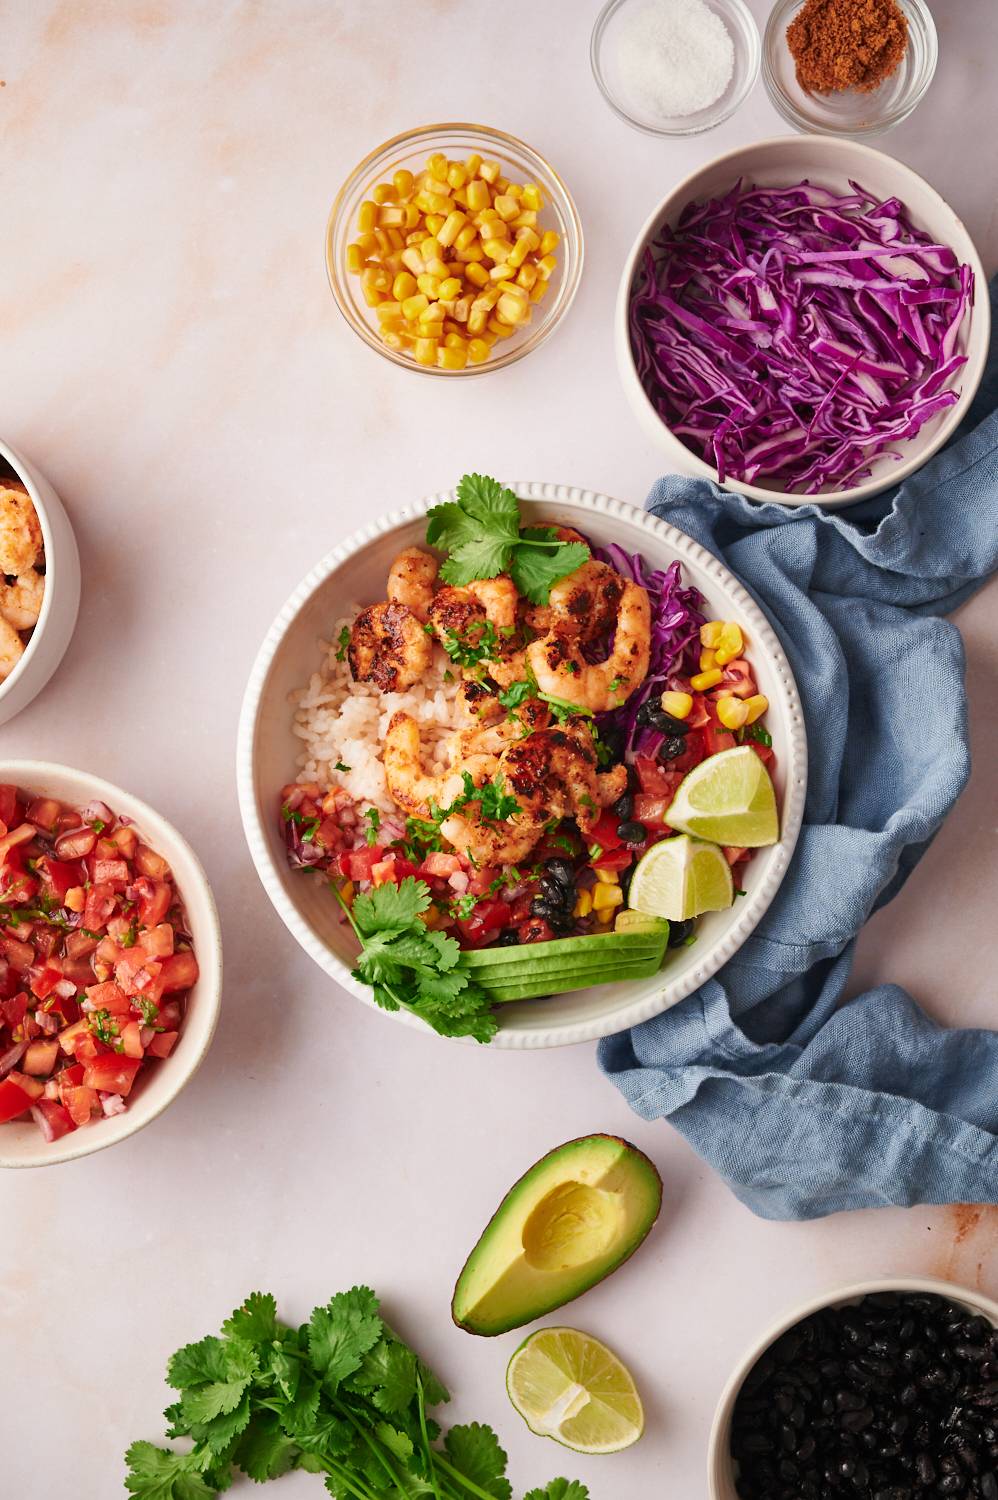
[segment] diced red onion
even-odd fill
[[[127,1108],[126,1102],[121,1095],[112,1093],[101,1093],[99,1097],[103,1114],[108,1117],[114,1116],[125,1112]]]
[[[81,816],[84,822],[102,821],[107,826],[114,822],[114,814],[104,801],[94,800],[87,804],[81,811]],[[122,822],[126,821],[123,817]]]
[[[31,1116],[41,1132],[46,1142],[50,1143],[56,1139],[56,1134],[46,1114],[37,1105],[33,1104],[30,1109]]]
[[[57,1033],[61,1028],[62,1022],[54,1013],[38,1010],[34,1014],[35,1021],[43,1033],[50,1034]]]
[[[0,1056],[0,1077],[4,1077],[10,1071],[17,1066],[26,1051],[29,1044],[27,1039],[14,1045]]]
[[[447,882],[450,887],[458,894],[463,894],[467,892],[470,881],[469,875],[463,871],[456,871],[448,877]]]

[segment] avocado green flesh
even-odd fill
[[[634,964],[642,964],[664,953],[666,944],[660,940],[653,940],[644,946],[629,948],[626,953],[615,954],[605,950],[587,955],[556,957],[539,956],[528,959],[529,948],[536,945],[525,945],[523,961],[512,960],[469,971],[475,983],[487,985],[500,978],[557,973],[580,972],[611,967],[628,967]],[[518,950],[511,948],[504,951],[515,955]]]
[[[664,935],[658,931],[612,932],[554,940],[541,944],[529,944],[518,947],[501,947],[466,951],[461,954],[460,964],[462,968],[479,969],[512,962],[536,963],[542,950],[544,960],[561,960],[565,958],[608,956],[612,954],[615,960],[633,951],[644,952],[657,941],[663,948],[667,935],[667,926]]]
[[[646,935],[663,934],[667,942],[669,931],[669,924],[665,919],[652,916],[637,910],[625,908],[618,913],[615,923],[615,931],[618,935],[624,933],[629,936],[640,934]]]
[[[459,1278],[451,1307],[456,1322],[470,1332],[490,1336],[513,1329],[556,1310],[602,1280],[635,1250],[653,1226],[661,1205],[661,1181],[652,1163],[631,1144],[606,1135],[596,1135],[562,1145],[538,1162],[507,1194],[473,1250]]]
[[[562,975],[538,976],[523,976],[517,979],[494,983],[490,981],[483,983],[482,987],[492,1001],[503,1002],[564,993],[606,983],[623,982],[652,976],[659,971],[661,960],[658,956],[641,965],[617,966],[578,971]]]

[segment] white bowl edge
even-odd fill
[[[784,781],[780,844],[759,853],[770,858],[765,878],[739,904],[738,917],[681,980],[669,980],[663,975],[641,982],[649,991],[643,997],[604,1016],[581,1021],[541,1023],[542,1010],[529,1012],[531,1025],[524,1024],[525,1006],[551,1007],[563,996],[540,1002],[519,1002],[520,1020],[505,1006],[499,1013],[508,1023],[501,1027],[492,1045],[514,1049],[575,1044],[621,1031],[657,1015],[700,986],[731,958],[763,916],[783,878],[799,834],[805,799],[807,754],[803,717],[794,678],[774,631],[753,599],[716,557],[692,539],[632,505],[604,494],[553,483],[525,481],[511,485],[521,499],[568,508],[584,531],[586,513],[596,512],[628,523],[668,549],[669,554],[699,570],[728,595],[746,623],[752,641],[773,665],[782,701],[777,706],[787,723],[780,773]],[[255,772],[261,703],[268,677],[287,630],[305,605],[347,559],[374,540],[424,516],[429,507],[454,498],[450,490],[379,517],[327,553],[290,595],[268,630],[250,672],[239,720],[236,767],[238,797],[245,834],[258,875],[279,916],[300,945],[331,978],[372,1008],[377,1008],[366,986],[353,978],[348,967],[319,937],[286,893],[257,792]],[[392,1017],[425,1030],[425,1022],[402,1010]],[[276,796],[277,786],[266,789],[269,800]]]

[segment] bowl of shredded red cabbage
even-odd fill
[[[959,221],[931,189],[897,163],[891,165],[921,185],[917,214],[898,194],[849,176],[840,188],[816,175],[780,186],[751,176],[750,148],[728,159],[743,170],[721,191],[670,197],[647,227],[628,268],[625,306],[627,353],[647,411],[700,465],[686,469],[760,499],[846,503],[901,480],[945,441],[977,389],[987,345],[987,300],[977,256]],[[888,161],[856,143],[822,143],[837,148]],[[942,212],[924,214],[930,196]]]

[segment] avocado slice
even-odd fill
[[[660,924],[656,929],[641,929],[634,931],[596,933],[515,947],[496,947],[463,951],[459,962],[461,967],[476,970],[513,962],[535,965],[538,961],[573,959],[604,953],[614,955],[614,961],[630,952],[646,953],[651,946],[664,948],[668,933],[667,924],[657,919],[647,919]]]
[[[634,909],[624,908],[618,912],[614,926],[615,933],[626,933],[630,936],[641,934],[650,936],[661,934],[667,943],[669,932],[669,924],[665,919],[653,916]]]
[[[524,958],[511,960],[504,963],[468,970],[469,978],[475,982],[487,986],[497,981],[529,975],[573,973],[610,967],[627,968],[635,964],[642,964],[663,954],[665,950],[665,942],[653,942],[640,948],[634,946],[623,953],[601,948],[588,954],[560,957],[527,956],[533,947],[535,955],[540,945],[523,945]],[[519,950],[510,947],[507,952],[514,954]]]
[[[508,1192],[470,1255],[456,1285],[452,1305],[454,1321],[470,1333],[487,1336],[497,1335],[546,1315],[582,1294],[611,1273],[638,1248],[656,1221],[661,1207],[662,1182],[651,1160],[627,1141],[601,1133],[565,1143],[542,1158]]]
[[[482,987],[491,999],[498,1003],[521,999],[560,994],[605,983],[619,982],[649,977],[657,973],[661,964],[661,957],[657,955],[640,965],[636,965],[590,968],[549,975],[523,975],[517,978],[483,982]]]

